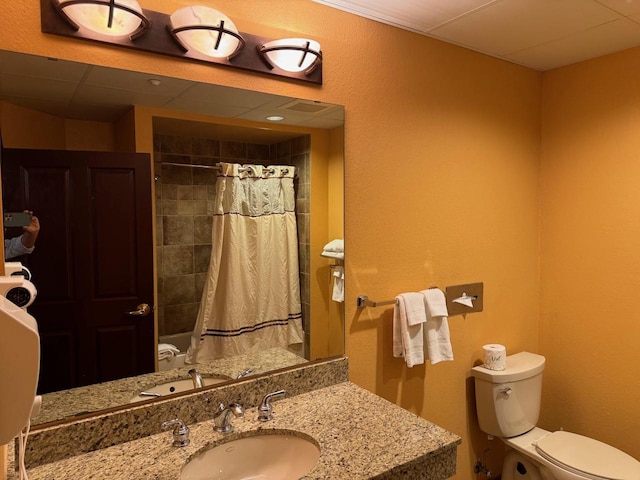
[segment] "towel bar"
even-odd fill
[[[369,299],[367,295],[361,295],[357,297],[357,308],[375,307],[394,304],[396,300],[377,301],[373,301]]]

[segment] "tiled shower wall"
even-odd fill
[[[154,139],[154,151],[156,186],[156,230],[157,259],[159,336],[192,331],[195,322],[211,252],[211,206],[215,196],[216,171],[212,169],[193,167],[187,165],[214,165],[219,161],[240,163],[293,165],[297,168],[296,189],[296,205],[298,228],[301,295],[306,342],[308,346],[309,290],[309,244],[310,136],[304,136],[270,145],[215,140],[155,134]]]

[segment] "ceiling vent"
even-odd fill
[[[313,101],[300,99],[297,99],[293,101],[288,103],[281,106],[280,109],[295,112],[306,114],[317,114],[324,113],[333,108],[335,108],[335,105],[322,103],[317,101]]]

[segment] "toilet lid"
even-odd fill
[[[536,450],[540,455],[553,463],[567,470],[586,475],[591,478],[596,478],[616,480],[640,480],[640,463],[629,455],[611,446],[596,440],[576,434],[564,431],[558,431],[545,436],[536,443]]]

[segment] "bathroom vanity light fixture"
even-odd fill
[[[275,40],[239,31],[233,21],[223,13],[205,6],[186,6],[169,15],[142,8],[136,0],[40,0],[42,32],[123,47],[140,51],[192,60],[322,85],[322,55],[317,41],[295,38]]]
[[[200,6],[192,6],[179,9],[170,16],[170,32],[178,42],[187,51],[194,50],[210,58],[232,58],[244,47],[245,42],[231,19],[222,13],[212,8]]]
[[[133,0],[53,0],[53,4],[59,13],[68,21],[71,26],[77,30],[84,28],[97,34],[109,37],[128,37],[133,40],[143,34],[150,26],[150,22],[145,16],[141,7],[137,1]]]
[[[307,75],[311,73],[320,64],[322,57],[319,43],[315,41],[302,38],[289,38],[271,41],[263,44],[258,49],[267,63],[272,68],[276,67],[288,72],[303,72]]]

